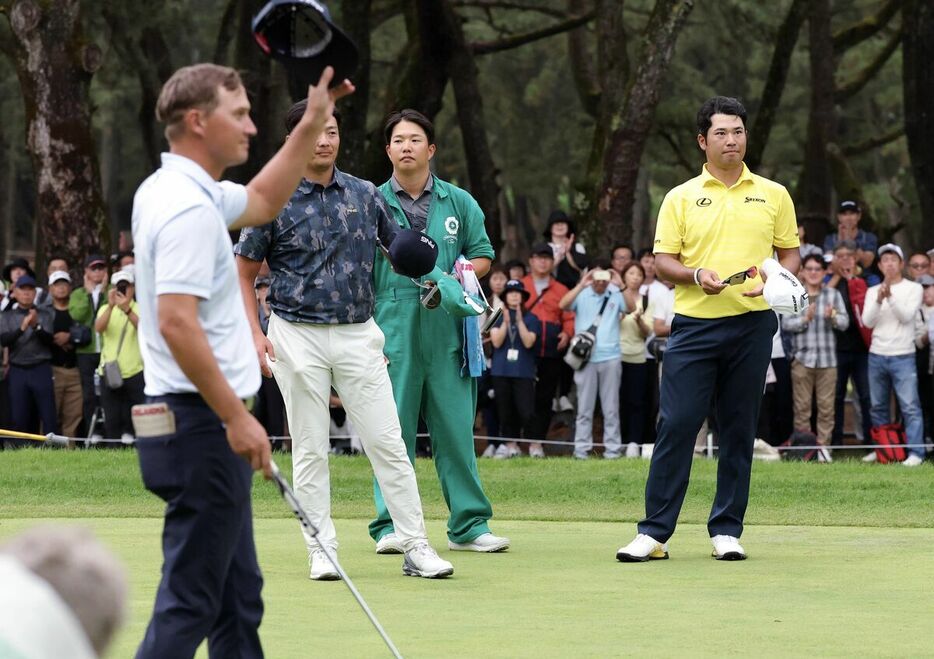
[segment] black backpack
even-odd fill
[[[795,430],[788,439],[781,445],[786,448],[782,452],[782,457],[787,460],[796,461],[812,461],[817,460],[818,454],[817,449],[812,447],[817,446],[817,438],[813,433],[801,430]]]

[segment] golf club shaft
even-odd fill
[[[370,621],[377,631],[392,654],[397,659],[402,659],[402,655],[397,648],[337,560],[325,543],[318,542],[318,545],[325,554],[337,571],[341,579],[346,585]],[[271,461],[273,477],[283,497],[301,523],[309,532],[316,541],[319,531],[304,511],[287,481],[281,474],[275,462]]]
[[[66,444],[69,438],[51,433],[45,435],[0,429],[0,437],[24,439],[41,442],[48,442],[54,444]]]

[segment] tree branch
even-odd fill
[[[893,16],[902,6],[904,0],[887,0],[877,13],[867,17],[861,21],[839,31],[833,37],[833,47],[835,55],[839,56],[845,51],[873,36],[886,26]]]
[[[594,18],[595,12],[591,11],[582,15],[569,18],[564,21],[556,23],[548,27],[496,41],[476,42],[469,45],[474,55],[484,55],[516,48],[532,42],[566,32],[585,24]]]
[[[506,9],[510,10],[535,12],[550,16],[555,18],[564,19],[569,16],[566,12],[535,4],[519,2],[513,2],[505,0],[457,0],[452,4],[458,8]]]
[[[697,166],[691,163],[685,155],[680,146],[673,136],[667,130],[659,129],[658,133],[670,146],[677,160],[677,164],[682,167],[688,172],[694,174],[697,170]]]
[[[746,162],[750,169],[754,171],[758,168],[765,150],[787,80],[792,56],[800,33],[801,27],[807,15],[808,0],[794,0],[779,29],[776,38],[770,66],[761,96],[761,103],[750,128],[754,139],[747,151]]]
[[[857,93],[875,76],[901,44],[901,32],[895,31],[885,46],[870,63],[851,80],[837,87],[834,92],[834,102],[839,103],[846,101]]]
[[[581,27],[574,30],[569,31],[567,35],[569,62],[573,80],[584,109],[587,114],[596,119],[599,111],[602,91],[597,72],[595,58],[588,47],[590,36],[586,28]],[[578,0],[567,0],[567,5],[569,9],[575,5]]]
[[[861,155],[901,138],[905,135],[904,125],[900,125],[888,132],[876,137],[870,138],[861,142],[843,146],[842,149],[843,154],[848,157]]]

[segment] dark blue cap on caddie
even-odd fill
[[[388,248],[388,257],[394,271],[398,274],[412,278],[420,278],[433,270],[436,263],[438,251],[436,242],[431,238],[423,233],[410,229],[401,229]]]
[[[358,66],[359,58],[357,47],[333,22],[326,6],[316,0],[270,0],[255,16],[252,23],[254,38],[265,53],[282,61],[293,74],[309,84],[316,84],[326,66],[333,66],[335,73],[330,86],[337,85],[354,74]]]

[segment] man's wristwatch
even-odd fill
[[[694,271],[693,275],[694,283],[699,286],[701,285],[699,279],[699,274],[702,269],[703,268],[696,268]]]

